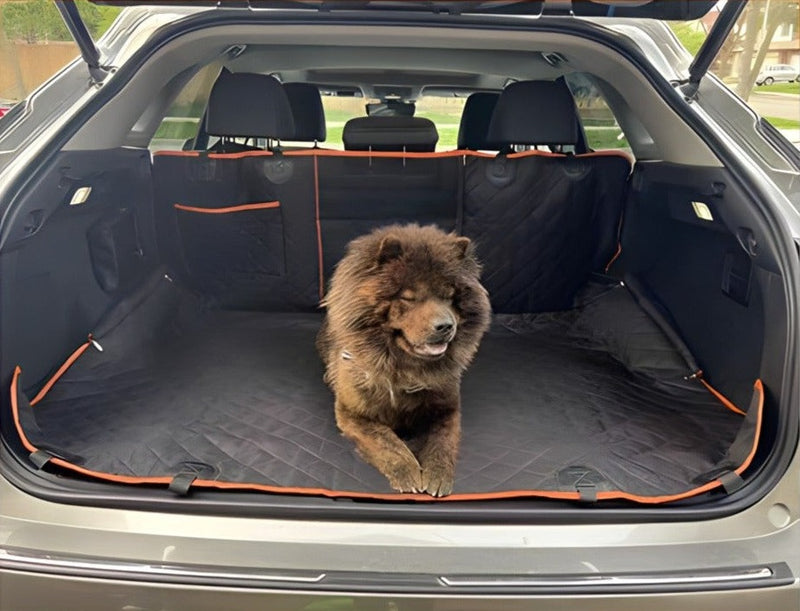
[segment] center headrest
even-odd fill
[[[510,84],[502,92],[497,102],[489,128],[488,139],[493,142],[499,142],[503,144],[540,145],[577,144],[580,139],[578,126],[579,122],[573,97],[564,80],[555,81],[521,81]]]
[[[369,117],[359,117],[348,120],[343,129],[342,139],[346,150],[398,151],[417,152],[434,152],[438,138],[438,133],[433,122],[428,119],[417,117],[395,116],[371,116]]]
[[[319,89],[314,84],[297,82],[298,83],[285,83],[283,87],[288,97],[294,120],[295,132],[291,140],[306,142],[316,141],[321,142],[326,139],[326,127],[324,110]]]
[[[280,82],[272,76],[252,73],[233,73],[225,71],[218,77],[211,91],[207,110],[206,131],[212,136],[243,137],[257,137],[283,139],[291,138],[294,134],[294,121],[288,98]]]

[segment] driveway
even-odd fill
[[[796,120],[800,122],[800,96],[795,94],[773,93],[761,93],[754,91],[750,96],[748,103],[762,116]]]

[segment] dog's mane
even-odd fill
[[[327,296],[321,304],[328,308],[327,317],[328,343],[377,375],[392,377],[402,370],[411,375],[435,378],[445,373],[458,378],[471,361],[477,348],[478,340],[488,324],[485,289],[479,283],[480,267],[471,244],[459,254],[455,249],[455,235],[443,243],[441,231],[435,228],[411,225],[387,227],[356,239],[349,245],[347,254],[337,267]],[[444,357],[436,361],[422,361],[406,354],[392,340],[392,333],[385,328],[387,310],[398,289],[397,275],[425,276],[434,273],[453,282],[456,289],[454,304],[462,319],[455,337]],[[379,264],[379,251],[386,236],[399,238],[403,253],[389,263]]]

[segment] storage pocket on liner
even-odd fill
[[[279,201],[272,201],[221,207],[193,206],[175,203],[178,230],[187,270],[192,279],[204,288],[221,290],[233,286],[258,283],[264,276],[281,276],[285,274],[285,251],[282,213]]]
[[[98,283],[103,290],[110,293],[130,286],[141,277],[143,270],[143,253],[139,242],[134,214],[128,209],[121,209],[100,219],[91,226],[87,232],[87,241],[94,274]]]

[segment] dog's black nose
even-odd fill
[[[437,333],[444,334],[451,332],[454,326],[452,322],[446,321],[442,321],[444,322],[440,322],[434,326],[434,329]]]

